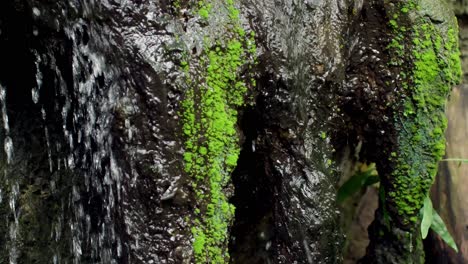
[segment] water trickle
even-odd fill
[[[33,15],[37,17],[38,16],[40,16],[41,12],[40,11],[37,7],[33,7],[32,12],[33,10]]]
[[[37,104],[39,101],[39,93],[42,85],[43,79],[42,72],[41,72],[39,67],[41,62],[41,59],[38,53],[34,51],[36,59],[35,61],[36,71],[36,81],[37,87],[33,87],[32,90],[32,99],[35,104]]]
[[[118,86],[113,84],[115,70],[109,66],[101,52],[92,47],[106,47],[106,43],[95,29],[83,20],[79,20],[64,30],[69,39],[73,40],[73,56],[72,61],[74,94],[70,94],[62,82],[61,93],[65,95],[66,100],[62,107],[63,131],[68,147],[74,151],[67,156],[67,163],[69,168],[74,168],[76,164],[80,164],[81,173],[76,177],[82,177],[79,182],[84,182],[84,186],[75,184],[73,188],[73,202],[72,206],[74,216],[71,220],[70,225],[73,230],[73,253],[76,263],[80,263],[83,254],[89,254],[92,259],[98,259],[103,263],[116,263],[116,255],[113,251],[119,244],[112,218],[115,210],[115,206],[120,196],[120,169],[112,154],[112,145],[113,139],[110,133],[111,124],[113,118],[112,111],[119,100]],[[95,199],[99,200],[100,208],[97,212],[91,212],[88,209]],[[71,127],[66,123],[69,116],[73,116],[73,126]],[[85,43],[82,39],[83,34],[89,36],[89,43]],[[104,218],[97,220],[98,213]],[[85,253],[85,248],[90,251]]]
[[[2,110],[3,126],[5,133],[4,146],[4,150],[7,156],[7,164],[11,163],[13,156],[13,144],[12,140],[10,136],[10,129],[8,116],[7,112],[6,97],[6,90],[0,83],[0,102]]]
[[[19,230],[19,220],[18,222],[19,215],[19,211],[17,207],[18,198],[19,194],[19,185],[16,179],[12,184],[10,193],[9,202],[10,210],[14,217],[14,221],[9,223],[9,233],[10,237],[9,246],[9,264],[16,264],[18,259],[19,254],[17,246],[17,241]]]

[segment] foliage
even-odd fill
[[[367,170],[357,172],[341,186],[338,190],[337,197],[337,202],[341,203],[348,198],[363,188],[379,182],[379,178],[376,174],[375,166],[369,166]]]
[[[434,210],[433,211],[433,219],[431,225],[431,229],[436,233],[452,248],[458,253],[458,249],[455,242],[453,238],[448,231],[446,226],[439,214]]]
[[[440,161],[449,162],[458,162],[458,166],[461,166],[462,163],[468,163],[468,159],[456,158],[449,158],[447,159],[443,159]]]
[[[426,238],[430,228],[437,234],[452,248],[458,253],[458,249],[454,240],[440,216],[433,207],[431,200],[427,195],[424,200],[424,204],[420,211],[421,224],[420,226],[422,239]],[[337,196],[337,200],[340,204],[345,200],[364,188],[375,183],[379,182],[379,178],[376,174],[375,167],[371,166],[366,170],[359,171],[354,175],[339,188]],[[459,161],[468,162],[468,159],[446,159],[442,161]]]
[[[433,206],[430,198],[426,197],[424,201],[424,205],[422,209],[421,210],[422,215],[421,228],[421,235],[424,240],[427,236],[433,220]]]
[[[421,210],[422,217],[421,228],[421,235],[424,240],[427,236],[429,228],[430,228],[436,233],[452,248],[458,253],[458,249],[455,242],[453,238],[449,232],[445,224],[440,216],[433,208],[432,202],[428,196],[425,199],[423,208]]]

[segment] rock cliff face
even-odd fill
[[[439,163],[438,175],[432,188],[431,195],[434,207],[443,218],[459,249],[458,254],[452,249],[435,233],[430,232],[429,237],[425,242],[426,263],[466,263],[468,258],[466,243],[467,231],[465,223],[467,218],[466,214],[467,200],[465,196],[466,188],[462,183],[466,181],[466,165],[455,161],[444,161]],[[465,123],[466,103],[466,38],[467,34],[464,1],[452,1],[453,10],[457,16],[459,28],[461,59],[462,68],[465,73],[461,85],[455,87],[449,98],[447,110],[448,123],[446,135],[447,140],[446,144],[447,148],[445,158],[450,159],[467,157],[465,142],[466,127]],[[369,213],[370,208],[375,208],[374,202],[379,199],[375,197],[374,188],[370,188],[361,200],[357,209],[354,221],[350,230],[349,243],[347,247],[346,260],[351,263],[365,254],[364,250],[369,242],[366,234],[363,233],[372,217]]]
[[[452,13],[440,1],[280,1],[266,0],[220,1],[78,0],[58,1],[10,0],[0,3],[0,103],[2,116],[0,168],[0,259],[12,263],[340,263],[343,238],[339,225],[335,196],[342,163],[348,160],[376,162],[381,179],[381,198],[365,263],[422,263],[417,214],[434,178],[437,161],[443,153],[444,107],[446,96],[459,77],[457,29]]]
[[[341,11],[336,4],[254,2],[250,3],[176,1],[172,2],[134,1],[74,1],[62,2],[10,1],[2,5],[2,71],[1,75],[5,154],[3,154],[2,209],[7,217],[2,221],[3,259],[24,263],[70,262],[79,263],[176,263],[229,261],[228,246],[231,237],[233,261],[247,259],[251,253],[259,261],[335,261],[340,247],[334,205],[334,183],[337,177],[330,164],[330,147],[324,135],[326,128],[323,121],[330,115],[327,104],[333,72],[341,68],[340,34],[343,26],[335,22]],[[318,105],[319,96],[328,98]],[[234,204],[238,209],[234,218]]]
[[[467,181],[467,165],[452,161],[440,163],[438,176],[431,193],[434,206],[438,211],[446,223],[458,246],[459,252],[457,253],[450,248],[437,236],[432,234],[427,244],[428,251],[433,253],[427,257],[432,260],[428,263],[466,263],[468,260],[468,246],[467,244],[468,230],[466,226],[468,200],[466,196],[466,184],[462,184]],[[461,59],[462,67],[464,72],[462,84],[454,88],[447,107],[448,127],[446,133],[447,143],[446,158],[464,158],[468,156],[465,145],[466,141],[466,124],[467,94],[467,78],[468,62],[467,58],[468,50],[467,35],[468,37],[467,5],[466,1],[451,1],[454,11],[457,16],[459,27]]]

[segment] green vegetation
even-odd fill
[[[448,159],[443,159],[440,161],[445,162],[458,162],[458,166],[461,166],[462,163],[468,163],[468,159],[456,158],[446,158]]]
[[[343,202],[354,194],[366,187],[374,184],[379,182],[379,178],[377,172],[375,168],[375,164],[371,164],[366,170],[362,171],[358,171],[352,176],[338,189],[337,198],[338,204]]]
[[[212,5],[209,3],[204,2],[200,1],[199,4],[199,8],[198,13],[200,17],[204,19],[208,19],[209,18],[209,14],[212,8]]]
[[[421,233],[423,240],[427,237],[429,229],[431,225],[433,218],[433,206],[430,198],[426,197],[424,201],[424,205],[422,209],[421,210],[422,219],[421,224]]]
[[[433,209],[432,203],[429,197],[425,197],[424,205],[420,212],[422,220],[421,225],[421,234],[423,239],[427,238],[429,227],[437,234],[452,248],[458,253],[458,248],[452,236],[448,231],[446,226],[439,214]]]
[[[431,212],[433,213],[431,225],[431,229],[437,234],[452,248],[457,252],[458,252],[458,248],[453,238],[448,231],[446,226],[439,214],[434,210]]]
[[[253,63],[253,56],[256,52],[252,33],[249,38],[240,26],[239,13],[232,0],[228,0],[223,4],[219,2],[199,2],[198,16],[210,23],[210,14],[213,5],[226,11],[228,18],[228,23],[221,25],[226,32],[221,39],[212,39],[212,36],[205,36],[205,50],[199,58],[194,58],[199,62],[191,66],[185,60],[181,66],[187,74],[187,79],[190,88],[186,93],[182,104],[183,118],[183,132],[185,139],[185,151],[184,155],[185,171],[193,180],[192,185],[197,201],[194,210],[197,217],[193,224],[192,233],[194,238],[193,247],[196,263],[226,263],[230,259],[227,252],[228,230],[234,216],[234,206],[228,202],[225,191],[230,181],[230,174],[236,165],[240,150],[236,128],[237,118],[237,109],[243,106],[248,88],[247,77],[241,75],[241,66]],[[190,81],[192,72],[196,76],[201,76],[201,80]]]
[[[407,15],[392,16],[388,26],[393,30],[394,40],[387,46],[392,56],[392,65],[399,68],[401,80],[400,85],[405,95],[401,108],[395,108],[396,123],[398,132],[396,155],[391,155],[390,160],[395,168],[391,174],[390,183],[387,192],[392,207],[403,220],[403,224],[416,223],[418,219],[417,215],[423,204],[437,171],[437,164],[444,154],[445,148],[444,132],[446,127],[446,121],[444,111],[445,103],[452,86],[458,83],[461,77],[461,69],[459,56],[456,18],[450,19],[444,26],[435,26],[427,17],[412,18],[410,22],[409,14],[416,15],[420,9],[415,2],[411,1],[396,9]],[[407,64],[412,61],[412,65]]]
[[[419,213],[419,219],[421,219],[420,230],[421,228],[421,238],[424,239],[427,237],[429,229],[431,229],[437,234],[452,248],[458,253],[458,249],[454,240],[440,216],[433,207],[431,200],[427,195],[424,200],[424,204]],[[359,171],[343,184],[338,190],[337,201],[342,204],[349,197],[369,186],[379,182],[379,177],[375,169],[375,165],[371,164],[365,171]],[[384,220],[389,227],[388,212],[384,209],[383,211],[384,215]],[[380,193],[379,193],[381,201],[385,201],[384,189],[380,188]],[[451,160],[468,162],[466,159],[448,159],[446,160],[453,161]]]

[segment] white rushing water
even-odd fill
[[[35,63],[36,69],[36,81],[37,87],[33,87],[32,90],[32,99],[35,104],[37,104],[39,101],[39,92],[41,88],[43,80],[42,72],[41,72],[39,67],[41,62],[41,59],[38,53],[36,51],[35,53],[36,59]]]
[[[19,193],[19,185],[17,179],[12,183],[9,203],[10,209],[14,217],[14,221],[9,223],[10,246],[9,247],[9,264],[16,264],[17,262],[19,253],[17,247],[17,241],[19,230],[19,223],[17,205]]]
[[[4,145],[4,150],[7,156],[7,161],[8,165],[12,161],[13,157],[13,144],[12,140],[10,136],[10,131],[9,120],[7,112],[6,97],[6,88],[4,87],[0,84],[0,102],[2,111],[3,127],[5,132]]]
[[[14,221],[8,223],[9,227],[9,263],[12,264],[16,264],[18,259],[17,241],[19,229],[18,212],[17,207],[19,192],[19,186],[18,179],[14,178],[12,179],[8,179],[8,167],[4,171],[4,178],[8,180],[9,185],[10,183],[11,188],[8,201],[11,214],[13,215]],[[13,143],[10,134],[10,130],[9,119],[7,111],[7,105],[6,98],[7,92],[5,87],[0,84],[0,100],[4,133],[4,152],[5,150],[7,164],[11,164],[13,160]]]
[[[101,263],[116,263],[119,256],[120,241],[114,226],[114,211],[120,195],[121,181],[121,170],[113,157],[112,148],[112,137],[110,131],[113,118],[112,112],[118,100],[118,86],[112,83],[115,79],[113,68],[109,66],[102,52],[90,47],[105,47],[107,44],[100,34],[93,30],[93,26],[79,18],[65,29],[65,33],[73,42],[72,70],[73,74],[73,95],[67,88],[65,82],[60,81],[60,96],[67,98],[62,106],[63,131],[68,147],[71,151],[66,157],[68,169],[74,169],[76,164],[80,164],[80,172],[73,176],[81,178],[73,183],[73,192],[70,206],[74,212],[69,222],[72,234],[72,247],[74,259],[74,263],[82,263],[82,255],[87,254],[93,259],[99,259]],[[91,202],[89,196],[94,197],[100,201],[96,212],[89,210]],[[90,39],[88,45],[80,39],[84,34],[88,34]],[[71,116],[73,121],[73,127],[66,123]],[[99,78],[104,79],[104,85],[98,82]],[[112,253],[116,246],[117,254]],[[60,69],[56,68],[56,73],[60,73]],[[84,185],[76,184],[84,181]]]

